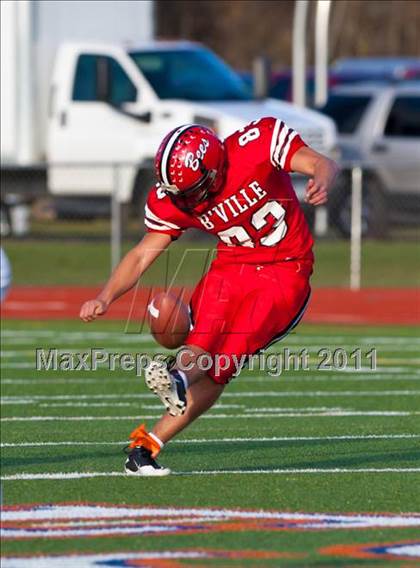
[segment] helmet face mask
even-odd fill
[[[220,190],[224,178],[225,162],[224,147],[213,131],[206,127],[198,125],[185,125],[169,133],[162,142],[156,156],[156,172],[160,181],[160,187],[177,207],[184,211],[190,212],[209,199]]]
[[[185,211],[190,211],[207,200],[211,192],[217,174],[217,170],[208,170],[205,174],[204,178],[198,182],[198,183],[186,190],[182,191],[177,190],[176,186],[166,187],[162,187],[163,191],[167,194],[176,206]],[[175,187],[176,191],[172,190]]]

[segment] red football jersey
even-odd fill
[[[227,138],[224,142],[227,156],[227,170],[222,190],[191,212],[185,212],[176,207],[168,196],[157,185],[150,191],[145,209],[145,226],[147,231],[166,233],[177,239],[187,228],[200,229],[217,236],[219,240],[217,257],[220,262],[263,263],[294,259],[312,259],[313,240],[288,174],[292,155],[305,144],[299,135],[282,121],[272,118],[264,118],[252,122]]]

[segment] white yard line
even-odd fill
[[[8,363],[4,363],[0,365],[0,369],[30,369],[35,372],[35,366],[33,362],[10,362]],[[7,381],[2,380],[2,382],[7,383]]]
[[[6,338],[11,338],[10,343],[15,343],[17,339],[21,341],[24,340],[32,341],[41,338],[51,338],[57,341],[66,339],[73,342],[79,340],[103,340],[139,343],[154,342],[153,336],[148,333],[130,333],[108,332],[96,332],[92,331],[84,332],[72,331],[74,332],[54,330],[8,330],[6,329],[2,331],[2,341],[4,342]]]
[[[298,398],[303,397],[338,397],[345,396],[349,397],[384,396],[415,396],[420,395],[420,390],[414,390],[360,391],[338,391],[250,391],[234,393],[232,392],[227,392],[223,394],[223,398],[281,398],[294,397]],[[40,401],[75,400],[76,402],[81,400],[110,399],[114,399],[118,400],[123,399],[145,399],[156,398],[154,394],[144,393],[146,394],[130,393],[116,394],[70,395],[40,395],[18,396],[6,396],[2,397],[2,404],[20,404],[37,403]]]
[[[266,474],[319,474],[360,473],[420,473],[420,468],[391,468],[302,468],[266,469],[244,470],[239,469],[235,470],[198,470],[174,472],[172,475],[241,475]],[[0,481],[37,480],[60,480],[90,478],[101,477],[132,477],[123,472],[117,471],[109,472],[66,472],[44,473],[22,473],[2,476]]]
[[[260,443],[273,442],[308,441],[350,441],[369,440],[414,439],[420,438],[420,434],[378,434],[356,435],[318,436],[291,436],[269,437],[244,437],[222,438],[196,438],[173,440],[170,444],[192,444],[215,443],[245,443],[256,442]],[[99,445],[112,446],[127,444],[126,440],[118,441],[61,441],[23,442],[9,442],[1,443],[0,447],[4,448],[11,447],[33,447],[56,446],[101,446]]]
[[[334,391],[303,391],[248,391],[241,393],[224,393],[224,397],[248,397],[252,398],[257,397],[294,397],[321,397],[360,396],[364,397],[369,396],[396,396],[407,395],[411,396],[420,394],[420,390],[400,390],[374,391],[366,390],[362,391],[358,390],[350,391],[349,390],[343,391],[338,390]]]
[[[141,338],[146,338],[150,341],[153,341],[152,335],[145,333],[128,333],[112,331],[85,331],[37,330],[10,330],[6,329],[1,332],[4,338],[8,337],[13,338],[65,337],[72,341],[77,338],[84,339],[105,339],[110,338],[114,340],[120,339],[125,340],[137,341]],[[403,344],[409,342],[420,344],[420,339],[413,336],[389,336],[385,335],[377,336],[365,336],[361,334],[347,334],[342,334],[333,338],[335,342],[344,342],[350,340],[355,343],[363,342],[365,344],[370,345],[374,343],[380,343]],[[331,335],[319,334],[294,333],[288,336],[287,343],[295,343],[310,342],[316,340],[331,343]]]
[[[121,384],[122,383],[132,383],[140,378],[132,376],[114,378],[111,376],[101,379],[94,379],[84,378],[76,379],[72,378],[54,379],[40,379],[36,378],[30,379],[1,379],[1,384],[20,385],[58,385],[77,384],[81,385],[86,384],[92,384],[101,385],[113,383]],[[27,364],[16,364],[19,368]],[[6,366],[2,365],[0,369],[4,368]],[[33,364],[28,364],[29,366]],[[34,370],[32,366],[32,371]]]
[[[307,375],[296,375],[290,372],[286,375],[275,376],[265,375],[252,376],[245,374],[236,379],[242,383],[278,382],[329,382],[338,381],[342,383],[349,382],[389,381],[393,383],[396,381],[420,381],[420,371],[415,370],[411,370],[406,373],[396,375],[392,373],[372,372],[368,374],[362,374],[356,371],[352,374],[346,373],[332,375],[326,373],[314,375],[314,371],[307,372]]]
[[[235,381],[246,382],[272,381],[291,382],[307,381],[316,382],[339,381],[339,382],[352,381],[360,382],[377,381],[420,381],[420,371],[415,370],[411,370],[402,376],[391,373],[387,376],[382,376],[387,373],[370,372],[369,374],[358,374],[356,371],[352,376],[348,373],[336,374],[329,374],[319,371],[322,375],[315,375],[313,370],[304,375],[287,374],[273,377],[269,375],[261,375],[253,377],[247,373],[235,379]],[[19,378],[2,378],[1,383],[5,385],[38,385],[46,384],[50,385],[67,384],[81,384],[85,383],[101,385],[113,383],[120,384],[124,382],[132,382],[138,380],[142,380],[142,377],[130,376],[121,376],[113,377],[111,372],[106,377],[93,379],[84,377],[76,378],[61,378],[39,379],[36,375],[33,379]],[[0,369],[13,368],[29,369],[34,372],[33,363],[14,363],[9,365],[0,365]]]
[[[286,413],[266,412],[255,413],[251,412],[240,414],[207,414],[202,416],[201,419],[211,419],[215,420],[224,419],[241,419],[262,418],[294,418],[317,417],[321,418],[326,417],[334,417],[379,416],[383,417],[404,416],[406,417],[411,416],[420,415],[420,411],[355,411],[351,410],[347,411],[336,411],[309,412],[290,412]],[[125,420],[138,420],[139,416],[117,416],[14,416],[1,418],[1,422],[32,422],[55,421],[102,421]],[[150,415],[143,415],[141,419],[155,419],[159,417],[160,413]]]
[[[141,350],[133,345],[106,345],[102,344],[98,346],[93,345],[74,347],[61,344],[57,345],[58,341],[53,345],[42,345],[30,347],[26,344],[20,350],[14,342],[9,344],[14,347],[9,349],[3,339],[1,343],[2,347],[0,354],[1,358],[8,357],[13,358],[26,357],[35,357],[35,352],[36,348],[43,349],[46,353],[51,349],[57,349],[58,354],[67,353],[78,353],[88,351],[92,348],[107,353],[124,353],[129,352],[135,354],[141,354],[161,353],[164,351],[169,354],[165,349],[157,344],[153,346],[147,346]],[[266,354],[272,354],[283,355],[287,358],[294,355],[299,355],[302,349],[306,349],[310,360],[315,360],[319,361],[319,352],[323,349],[328,348],[332,351],[337,348],[346,350],[349,354],[356,349],[362,349],[363,354],[368,349],[355,344],[338,344],[332,343],[329,345],[325,345],[304,344],[291,346],[289,345],[280,347],[276,349],[270,349]],[[420,349],[420,345],[416,344],[407,344],[396,347],[391,345],[388,347],[382,346],[377,349],[378,362],[394,362],[402,364],[417,362],[418,359],[399,357],[388,357],[384,354],[403,351],[408,352],[412,351],[417,354]]]
[[[97,407],[112,408],[116,406],[119,407],[128,407],[133,406],[141,409],[162,411],[162,404],[150,405],[139,404],[138,402],[113,402],[103,403],[81,402],[69,402],[65,403],[40,403],[39,408],[84,408]],[[213,405],[212,410],[240,409],[244,412],[256,412],[260,411],[265,412],[269,411],[284,412],[299,412],[339,410],[345,410],[340,407],[308,407],[304,406],[300,407],[292,407],[250,408],[249,409],[244,405],[227,405]]]

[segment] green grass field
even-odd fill
[[[12,264],[15,285],[100,285],[107,279],[110,269],[110,248],[108,242],[82,241],[53,241],[7,239],[4,246]],[[414,287],[420,285],[419,241],[372,241],[363,242],[362,255],[362,287]],[[349,286],[350,249],[348,240],[318,240],[315,247],[316,263],[312,282],[314,286]],[[172,264],[175,268],[187,249],[204,249],[212,244],[205,240],[196,241],[183,238],[170,247],[170,256]],[[185,264],[178,279],[180,285],[194,283],[200,276],[201,260],[194,256],[193,261]],[[129,247],[135,245],[133,241],[124,243],[123,251],[127,251]]]
[[[303,325],[275,349],[280,355],[287,346],[293,353],[307,347],[309,369],[284,372],[280,377],[269,376],[267,372],[245,370],[226,390],[218,405],[164,449],[159,461],[173,469],[174,476],[158,479],[124,477],[122,470],[124,457],[122,449],[131,430],[143,420],[150,427],[162,411],[159,403],[132,371],[98,369],[94,371],[35,371],[35,349],[56,347],[64,351],[83,351],[93,347],[120,353],[154,353],[160,350],[148,335],[124,335],[121,322],[103,322],[87,326],[74,322],[7,322],[3,322],[2,371],[2,496],[4,505],[79,503],[155,507],[132,516],[123,515],[108,522],[99,515],[69,521],[60,511],[43,521],[31,521],[24,509],[18,522],[3,515],[4,528],[3,555],[146,553],[170,552],[185,559],[142,561],[136,564],[102,563],[108,566],[311,566],[418,565],[420,558],[390,555],[387,561],[380,551],[370,557],[358,557],[355,551],[342,556],[340,551],[351,545],[378,549],[392,543],[419,542],[420,512],[420,413],[419,328],[328,327]],[[361,528],[345,528],[345,516],[336,526],[329,516],[322,526],[300,525],[266,518],[267,512],[284,513],[365,514]],[[356,372],[351,358],[346,370],[318,370],[320,348],[342,348],[348,354],[361,347],[363,369]],[[246,521],[225,510],[239,508],[260,512]],[[190,559],[185,551],[207,550],[216,558]],[[377,348],[377,369],[372,371],[365,353]],[[167,508],[204,508],[196,513],[162,511]],[[381,527],[376,525],[373,514],[390,513]],[[26,529],[32,538],[11,538],[12,532]],[[53,538],[53,531],[64,525],[71,533]],[[107,539],[88,532],[89,527],[107,533]],[[403,512],[406,516],[392,527],[392,519]],[[10,566],[30,566],[23,560]]]

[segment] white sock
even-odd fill
[[[154,439],[157,442],[161,449],[163,448],[164,444],[154,433],[150,432],[147,434]]]
[[[185,390],[187,390],[189,386],[188,381],[188,380],[184,371],[180,370],[177,369],[177,373],[181,376],[184,386]]]

